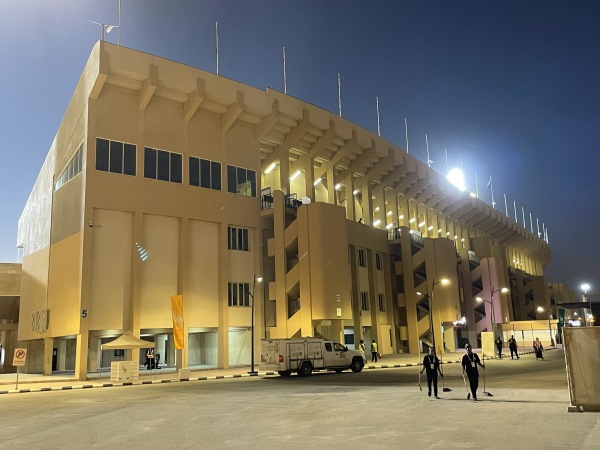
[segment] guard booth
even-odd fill
[[[139,361],[123,360],[121,361],[112,361],[111,364],[110,381],[133,381],[138,379],[139,375]],[[129,350],[143,348],[155,348],[155,342],[149,342],[138,338],[128,331],[126,331],[123,335],[101,346],[102,350],[108,349],[119,350]]]

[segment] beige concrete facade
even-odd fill
[[[320,335],[349,343],[377,340],[382,353],[415,352],[433,337],[452,351],[468,333],[470,342],[491,326],[491,310],[475,305],[475,296],[493,299],[496,323],[525,319],[532,294],[536,305],[549,302],[542,271],[551,256],[546,242],[479,200],[459,191],[442,176],[392,143],[330,112],[273,90],[259,90],[208,72],[100,41],[93,49],[19,223],[19,245],[24,248],[19,336],[31,349],[30,371],[74,370],[79,378],[120,356],[100,351],[100,343],[126,330],[155,343],[165,362],[182,367],[195,364],[223,367],[249,363],[252,295],[255,301],[256,354],[258,338]],[[183,294],[187,351],[174,352],[169,296]],[[48,327],[29,328],[29,318],[34,311],[48,311]],[[531,291],[507,285],[517,277],[532,279]],[[451,323],[466,315],[469,329],[458,330]],[[502,287],[512,288],[509,295],[493,292]],[[253,285],[254,276],[263,276],[264,282]],[[138,350],[126,356],[141,360]],[[446,287],[438,283],[443,277],[451,282]]]

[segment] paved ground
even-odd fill
[[[75,380],[72,373],[55,374],[47,376],[40,374],[29,374],[23,373],[19,374],[17,384],[17,373],[0,374],[0,394],[9,394],[45,391],[55,391],[88,388],[110,387],[126,385],[134,385],[149,384],[179,381],[178,371],[173,368],[163,368],[159,370],[148,370],[141,368],[138,380],[125,383],[111,380],[108,371],[88,374],[87,380]],[[197,366],[191,368],[190,380],[207,380],[223,378],[244,377],[249,377],[250,367],[237,367],[225,369],[219,369]],[[382,368],[404,367],[418,365],[421,359],[417,355],[403,354],[386,355],[377,362],[368,361],[365,370],[370,370]],[[465,352],[445,353],[442,357],[443,365],[459,362]],[[528,354],[532,352],[525,351],[521,354]],[[266,375],[266,372],[259,372],[260,375]],[[258,365],[254,368],[258,372]]]
[[[536,361],[533,355],[525,355],[519,360],[494,360],[486,363],[486,388],[494,397],[480,396],[481,402],[467,401],[459,364],[450,364],[445,367],[445,385],[452,391],[441,394],[441,400],[431,399],[417,388],[417,367],[366,370],[361,373],[317,373],[308,378],[268,376],[94,389],[83,389],[55,392],[34,392],[0,396],[0,448],[70,449],[123,447],[134,448],[249,448],[253,449],[308,448],[501,448],[528,449],[551,448],[596,448],[600,438],[600,415],[593,413],[567,413],[568,398],[563,351],[546,352],[546,361]]]

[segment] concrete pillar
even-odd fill
[[[44,346],[43,369],[43,375],[52,375],[52,364],[53,354],[54,342],[54,338],[48,337],[44,337]]]
[[[344,189],[346,197],[346,219],[353,221],[357,220],[355,212],[355,197],[353,193],[354,188],[353,175],[351,174],[344,179]],[[362,218],[362,215],[358,218]]]
[[[89,362],[89,372],[97,372],[100,365],[101,346],[101,342],[99,338],[95,336],[90,336]]]
[[[222,368],[229,368],[229,338],[228,301],[229,263],[228,238],[227,234],[228,230],[228,223],[221,223],[219,227],[219,300],[219,310],[218,351],[218,366]],[[187,337],[187,333],[184,335]]]
[[[336,341],[344,345],[344,321],[342,320],[335,319],[331,320],[331,330],[332,340]]]
[[[363,222],[367,225],[372,225],[373,221],[373,208],[372,193],[372,189],[369,183],[363,185],[361,190],[362,192],[362,212]]]
[[[88,346],[88,332],[77,335],[76,342],[76,353],[75,372],[75,376],[77,380],[86,380],[87,376],[87,372],[88,364],[87,366]]]
[[[57,367],[59,371],[65,371],[66,369],[67,353],[67,340],[63,339],[61,339],[60,341],[59,339],[58,350],[58,367]]]
[[[330,166],[327,170],[327,202],[331,204],[338,205],[337,198],[337,193],[335,189],[335,184],[334,168]]]

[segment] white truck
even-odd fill
[[[319,338],[308,337],[304,338],[266,339],[261,340],[261,361],[258,369],[265,371],[276,371],[282,376],[290,376],[293,372],[297,372],[299,376],[309,376],[314,369],[333,370],[339,373],[348,368],[354,372],[361,372],[366,363],[366,357],[362,351],[349,349],[340,343]]]

